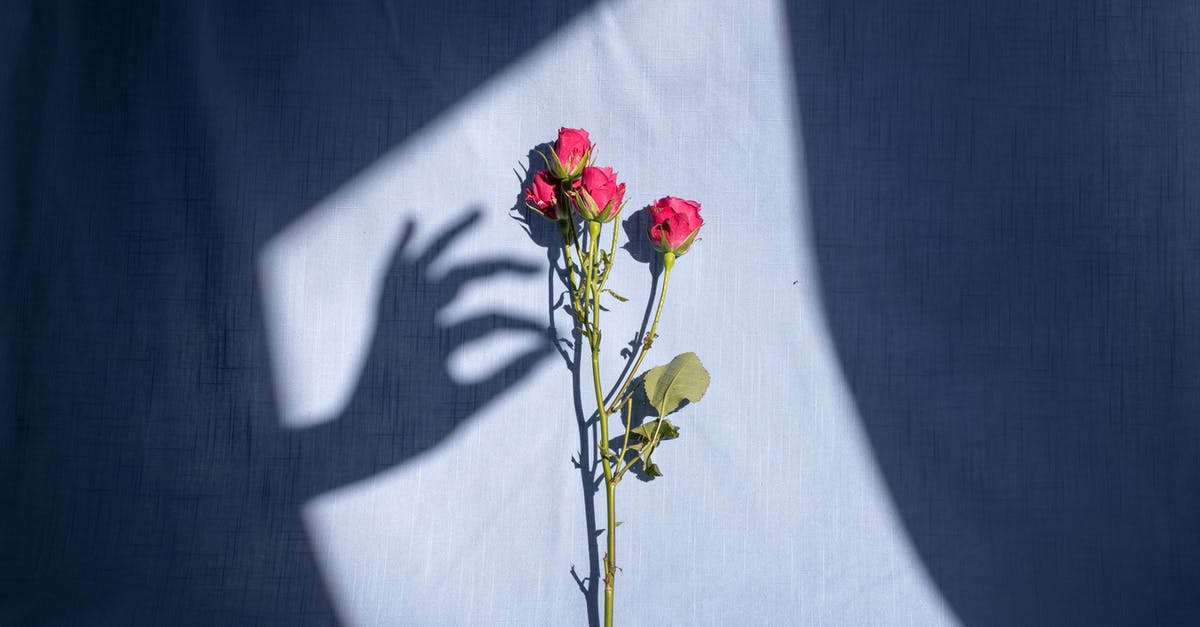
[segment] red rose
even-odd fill
[[[697,202],[673,197],[663,197],[649,207],[652,220],[652,224],[649,230],[649,237],[655,249],[664,253],[672,253],[677,256],[685,254],[694,241],[703,221],[699,213],[701,205]]]
[[[557,204],[556,186],[546,169],[536,173],[530,187],[525,190],[527,204],[549,220],[557,220],[561,218]]]
[[[582,129],[573,129],[564,127],[559,129],[558,138],[552,149],[553,162],[548,164],[555,177],[564,181],[573,180],[579,177],[583,169],[587,165],[593,148],[587,131]]]
[[[582,172],[580,180],[581,184],[577,192],[579,200],[577,204],[580,212],[583,217],[590,220],[597,220],[601,222],[609,222],[618,215],[622,207],[626,184],[617,182],[617,174],[609,167],[585,167]]]

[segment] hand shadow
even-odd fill
[[[423,251],[413,256],[409,250],[416,225],[409,221],[396,248],[379,303],[377,326],[366,364],[351,401],[338,418],[327,423],[292,433],[290,446],[297,461],[291,484],[302,499],[375,475],[434,447],[464,422],[522,378],[552,351],[545,324],[496,312],[480,314],[446,326],[437,321],[438,314],[454,300],[464,285],[502,274],[533,274],[539,267],[509,258],[496,258],[459,265],[437,278],[430,276],[430,266],[447,252],[451,245],[478,222],[481,213],[477,208],[439,234]],[[481,381],[464,383],[452,376],[448,362],[452,352],[495,332],[516,332],[537,336],[539,343]]]

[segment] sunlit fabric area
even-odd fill
[[[0,7],[0,625],[602,625],[606,618],[605,579],[616,577],[616,625],[1190,625],[1200,619],[1200,7],[1189,1],[693,0],[79,3],[21,0]],[[596,159],[619,173],[627,205],[613,232],[600,372],[618,381],[641,350],[652,367],[691,351],[704,361],[706,390],[678,412],[679,437],[653,454],[659,477],[640,466],[620,483],[619,528],[608,529],[598,409],[580,390],[592,375],[576,306],[562,282],[572,262],[561,234],[526,194],[562,127],[589,131]],[[704,228],[672,267],[648,231],[647,206],[668,195],[700,200]],[[608,576],[607,533],[620,536],[619,570]]]

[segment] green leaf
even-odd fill
[[[632,442],[629,449],[642,454],[643,471],[648,477],[652,478],[663,475],[656,464],[650,462],[650,458],[661,442],[679,437],[680,431],[676,426],[666,419],[658,419],[639,426],[631,430]]]
[[[657,431],[659,440],[662,441],[674,439],[679,437],[680,431],[673,423],[665,419],[649,421],[631,430],[630,433],[632,437],[636,438],[635,443],[647,443],[651,441]],[[659,422],[663,424],[659,428]]]
[[[667,364],[650,369],[643,376],[643,386],[650,404],[658,411],[660,416],[665,416],[677,410],[684,400],[694,403],[700,401],[710,384],[710,376],[698,357],[692,351],[677,356]]]
[[[628,298],[622,296],[618,294],[612,290],[607,288],[603,290],[606,294],[607,293],[615,298],[621,302],[628,302]]]

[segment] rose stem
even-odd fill
[[[601,335],[599,330],[600,302],[600,291],[596,275],[596,261],[602,224],[596,221],[589,221],[588,277],[587,282],[592,295],[591,333],[589,334],[594,388],[597,401],[597,408],[601,434],[601,460],[605,481],[607,513],[607,553],[605,557],[605,627],[612,627],[615,568],[615,487],[609,453],[608,413],[605,408],[599,365],[599,356]]]
[[[639,368],[650,348],[656,335],[656,330],[663,308],[669,283],[670,274],[674,264],[675,257],[673,253],[668,252],[663,254],[664,269],[662,287],[652,324],[648,334],[643,342],[642,347],[633,367],[629,370],[628,375],[618,392],[613,398],[613,403],[607,410],[611,413],[619,406],[628,387],[637,374]]]
[[[600,281],[600,287],[603,288],[607,281],[610,272],[615,263],[615,251],[618,239],[619,228],[614,220],[613,227],[613,235],[608,255],[609,260]],[[610,409],[609,413],[612,413]]]
[[[560,221],[560,229],[563,239],[563,249],[565,257],[566,273],[568,278],[573,317],[578,324],[574,326],[582,325],[586,326],[583,316],[583,312],[580,311],[579,288],[575,276],[575,270],[573,258],[571,253],[572,245],[572,238],[570,233],[571,225]]]

